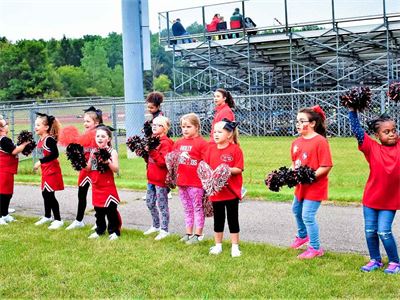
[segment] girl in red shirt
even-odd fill
[[[91,171],[92,193],[92,201],[96,214],[96,230],[87,238],[95,239],[104,234],[107,228],[106,216],[108,220],[108,226],[109,240],[115,240],[119,238],[122,223],[120,215],[117,208],[120,201],[114,179],[114,173],[118,173],[119,167],[118,152],[110,146],[112,137],[111,129],[106,126],[102,125],[96,128],[96,144],[99,149],[106,149],[110,154],[110,159],[106,163],[108,166],[104,172],[100,172],[98,167],[99,165],[93,150],[92,151],[88,162],[87,169]]]
[[[365,188],[362,202],[365,227],[365,234],[370,257],[370,261],[364,266],[360,268],[363,272],[369,272],[383,267],[382,259],[379,248],[379,239],[380,239],[386,251],[390,263],[384,272],[389,274],[400,273],[400,268],[399,257],[396,242],[392,233],[392,224],[397,210],[400,209],[400,143],[395,122],[387,115],[383,115],[377,119],[370,122],[369,126],[379,140],[380,144],[369,137],[362,128],[358,119],[357,112],[350,110],[349,115],[352,130],[358,141],[358,148],[364,155],[369,164],[370,172],[368,180]]]
[[[7,137],[9,129],[6,120],[0,115],[0,183],[0,225],[4,225],[15,220],[8,212],[10,201],[13,195],[14,187],[14,174],[16,174],[18,169],[18,153],[22,152],[26,145],[30,142],[25,142],[18,146],[14,145],[11,139]]]
[[[87,162],[88,161],[92,149],[97,148],[95,138],[96,126],[103,123],[102,116],[102,111],[92,106],[85,110],[84,111],[84,123],[85,133],[80,138],[80,142],[84,148],[84,151]],[[84,227],[83,219],[87,204],[87,195],[90,185],[91,187],[90,170],[83,169],[79,172],[78,183],[78,205],[76,218],[65,230],[70,230]]]
[[[144,235],[148,235],[155,232],[159,232],[155,239],[156,240],[161,240],[169,235],[168,227],[169,225],[169,218],[168,195],[169,190],[165,183],[167,174],[167,169],[165,161],[165,155],[171,151],[173,147],[173,141],[167,137],[167,133],[170,127],[170,123],[169,119],[163,116],[157,116],[152,123],[152,131],[154,136],[158,136],[160,139],[160,145],[155,149],[149,151],[149,155],[147,163],[147,177],[148,181],[146,199],[146,203],[152,217],[152,225],[148,230],[144,232]],[[157,209],[157,205],[161,212],[161,225],[160,222],[159,210]]]
[[[322,200],[328,199],[328,174],[333,165],[329,145],[326,138],[325,115],[321,108],[318,105],[311,108],[304,108],[299,111],[297,115],[296,128],[300,136],[291,145],[292,168],[298,168],[299,166],[306,165],[316,171],[316,181],[310,184],[298,184],[295,188],[295,194],[292,209],[297,223],[298,231],[295,241],[290,246],[296,249],[309,242],[308,249],[297,257],[300,259],[310,259],[324,255],[323,249],[320,247],[319,230],[316,219],[316,215]]]
[[[180,122],[183,137],[174,144],[174,150],[180,152],[179,163],[177,173],[177,185],[179,189],[179,196],[184,208],[186,229],[186,235],[181,238],[181,241],[191,244],[197,243],[203,239],[203,230],[205,218],[202,202],[204,191],[200,180],[197,174],[198,163],[202,160],[209,144],[200,135],[200,121],[198,116],[192,112],[181,117]],[[196,221],[196,227],[195,234],[193,234],[194,221]]]
[[[215,124],[225,119],[231,121],[235,121],[235,117],[232,110],[236,107],[232,95],[227,91],[223,89],[219,88],[214,93],[215,114],[212,122],[210,136],[210,143],[215,143],[213,135],[214,129]]]
[[[215,144],[211,144],[208,149],[204,160],[213,169],[217,168],[220,164],[226,164],[230,167],[231,175],[225,187],[214,195],[210,196],[213,205],[214,213],[214,232],[215,246],[211,247],[209,253],[216,255],[222,253],[222,242],[225,223],[225,210],[227,217],[232,244],[231,257],[238,257],[242,254],[239,248],[239,202],[241,198],[242,177],[242,173],[244,169],[243,153],[238,144],[237,137],[237,123],[226,120],[215,124],[214,133]]]
[[[45,215],[34,225],[40,225],[51,222],[49,229],[60,229],[64,224],[60,217],[59,204],[55,196],[55,191],[64,190],[64,185],[60,165],[58,159],[59,154],[57,146],[57,140],[61,125],[54,116],[45,114],[37,113],[37,118],[35,122],[35,132],[40,138],[37,147],[37,152],[40,160],[34,164],[34,170],[41,168],[41,188],[44,201]],[[54,220],[51,216],[51,212],[53,212]]]

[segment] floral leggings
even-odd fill
[[[168,195],[169,191],[167,187],[160,187],[153,184],[148,183],[147,188],[146,202],[147,206],[151,213],[153,225],[156,228],[160,228],[160,221],[159,210],[161,213],[161,229],[168,232],[169,218]],[[157,207],[158,204],[158,209]]]

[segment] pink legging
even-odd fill
[[[196,220],[196,228],[203,228],[205,220],[204,212],[202,203],[202,199],[204,192],[203,188],[184,186],[179,186],[179,196],[181,201],[184,208],[185,216],[185,221],[186,227],[193,227],[194,223],[194,220]]]

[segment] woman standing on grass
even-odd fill
[[[379,249],[379,239],[380,239],[388,256],[389,262],[388,266],[383,272],[390,274],[400,273],[400,268],[399,257],[396,242],[392,233],[392,223],[396,214],[396,210],[400,209],[400,143],[395,121],[385,114],[374,120],[368,124],[371,130],[375,133],[375,137],[380,140],[380,144],[373,140],[362,128],[358,119],[357,112],[350,108],[349,115],[352,131],[356,136],[358,143],[358,148],[364,155],[369,164],[370,172],[368,180],[365,188],[362,202],[365,226],[365,234],[370,257],[370,261],[364,266],[360,268],[363,272],[369,272],[383,267],[382,258]]]

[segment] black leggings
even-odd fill
[[[90,184],[88,181],[85,185],[81,186],[79,186],[78,191],[78,208],[77,213],[76,220],[81,222],[83,220],[85,211],[87,206],[87,195]]]
[[[111,202],[108,207],[94,207],[95,211],[96,211],[95,215],[96,219],[96,230],[97,234],[101,235],[104,234],[107,228],[106,220],[106,216],[107,216],[108,222],[108,233],[110,234],[115,233],[119,236],[120,234],[121,222],[119,213],[117,209],[117,204],[113,202]]]
[[[51,212],[53,212],[54,219],[57,220],[61,221],[59,206],[59,204],[56,198],[55,197],[55,192],[50,192],[46,190],[42,190],[42,195],[44,200],[45,216],[45,217],[50,218],[51,216]]]
[[[228,200],[212,202],[213,206],[214,214],[214,232],[223,232],[225,225],[225,208],[226,208],[228,224],[230,233],[239,233],[240,230],[239,225],[239,199],[232,200]]]
[[[8,215],[8,211],[11,198],[12,198],[12,194],[0,194],[0,208],[1,216],[3,217]]]

